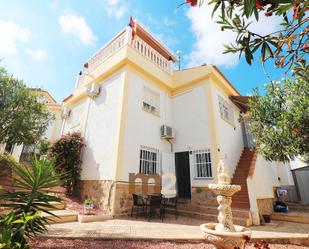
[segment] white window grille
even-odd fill
[[[220,96],[218,96],[218,100],[219,104],[220,114],[221,118],[233,125],[234,125],[234,114],[233,110],[232,105],[231,105],[224,99]]]
[[[160,111],[160,97],[159,93],[157,93],[149,88],[145,86],[144,88],[143,105],[143,110],[154,114],[159,115]]]
[[[159,150],[157,149],[151,148],[144,146],[142,146],[140,150],[140,162],[139,173],[146,174],[155,174],[158,172],[159,168]]]
[[[195,177],[196,178],[212,178],[213,176],[212,172],[211,153],[209,149],[207,150],[201,150],[193,151],[194,159]]]

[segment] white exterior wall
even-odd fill
[[[60,136],[62,121],[61,116],[61,112],[59,109],[59,111],[54,113],[54,120],[51,121],[43,137],[51,141],[53,141],[57,140]]]
[[[162,154],[163,153],[171,154],[171,145],[165,140],[160,138],[160,129],[161,125],[166,125],[173,126],[171,118],[171,101],[169,95],[164,91],[148,82],[136,73],[129,71],[127,92],[128,96],[127,110],[124,136],[123,165],[119,165],[122,169],[120,177],[120,180],[128,181],[129,173],[139,173],[139,164],[140,150],[141,146],[146,146],[157,149],[160,151],[161,168],[168,168],[173,167],[172,160],[164,160]],[[143,105],[144,85],[160,95],[160,114],[156,115],[143,110]],[[157,169],[157,173],[161,173],[162,169]]]
[[[205,83],[199,86],[174,96],[172,99],[172,111],[173,125],[176,135],[175,143],[173,144],[174,152],[178,152],[211,149],[212,147],[209,123],[210,122],[209,118],[206,94]],[[193,155],[190,155],[190,164],[191,186],[205,186],[213,181],[213,179],[195,179],[195,173]],[[216,170],[213,164],[212,169],[214,176]],[[213,156],[211,153],[211,157],[213,161]]]
[[[83,159],[81,176],[81,180],[113,180],[115,176],[115,171],[117,155],[118,138],[122,103],[122,95],[124,83],[124,72],[121,72],[106,80],[101,86],[101,92],[99,96],[94,99],[88,98],[80,102],[73,107],[71,114],[65,125],[65,133],[69,131],[75,131],[80,130],[84,135],[86,146],[83,153]]]
[[[249,194],[251,210],[253,216],[253,220],[255,224],[259,224],[259,220],[257,204],[256,199],[270,198],[274,198],[273,187],[279,186],[290,185],[294,185],[293,179],[289,164],[285,164],[278,162],[271,162],[267,161],[259,154],[256,161],[254,173],[252,177],[247,179],[248,190]],[[278,177],[280,177],[280,182],[278,178]]]
[[[219,156],[220,159],[224,159],[226,167],[228,166],[230,176],[232,177],[234,173],[244,147],[242,135],[242,131],[240,122],[238,122],[240,111],[233,103],[228,96],[215,85],[213,83],[212,88],[212,96],[213,104],[217,134],[218,148],[220,149]],[[219,95],[229,103],[232,107],[234,112],[234,126],[225,120],[221,118],[220,113],[219,102],[218,97]]]

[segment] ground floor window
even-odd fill
[[[159,150],[153,148],[145,147],[147,146],[142,146],[140,150],[140,162],[139,173],[146,174],[155,174],[158,172],[159,164]]]
[[[194,158],[195,177],[196,178],[211,178],[213,177],[212,172],[211,155],[210,150],[198,150],[193,152]]]

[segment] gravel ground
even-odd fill
[[[204,243],[181,243],[171,242],[149,241],[135,241],[113,240],[108,241],[82,240],[74,240],[52,239],[42,239],[31,243],[33,249],[96,249],[124,249],[137,249],[141,248],[154,249],[211,249],[214,247],[212,245]],[[297,246],[293,245],[282,245],[272,244],[269,249],[308,249],[308,247]],[[253,243],[246,246],[246,249],[254,249]]]

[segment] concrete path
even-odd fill
[[[71,223],[53,224],[48,227],[49,232],[44,237],[76,239],[119,239],[162,240],[195,241],[199,241],[203,240],[200,230],[199,225],[201,221],[190,219],[191,223],[190,225],[186,225],[183,221],[177,221],[177,223],[169,221],[162,222],[158,221],[147,222],[147,221],[131,219],[132,220],[117,219],[114,219],[101,222],[83,223],[75,222]],[[273,243],[286,243],[309,246],[309,224],[304,224],[285,222],[278,222],[264,226],[250,227],[252,230],[252,240],[258,240],[263,239]],[[198,224],[191,224],[195,222]]]

